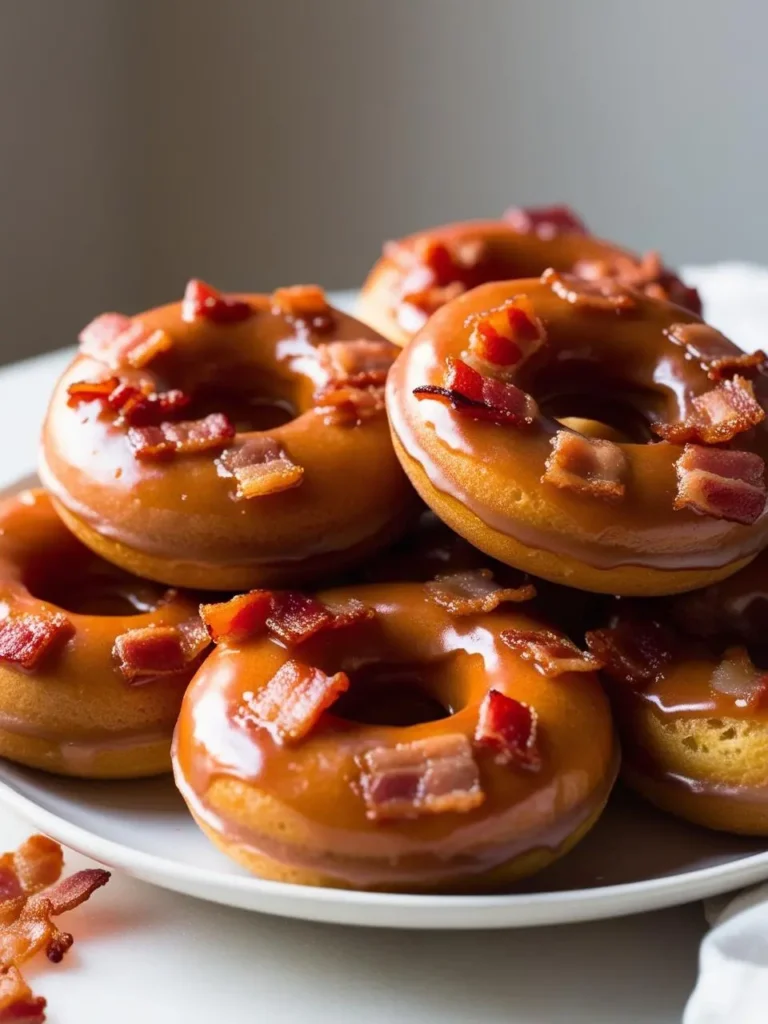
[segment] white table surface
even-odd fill
[[[303,923],[245,913],[166,892],[116,873],[108,886],[68,919],[77,942],[68,957],[57,967],[44,961],[26,972],[38,992],[49,999],[49,1024],[200,1024],[257,1021],[261,1024],[432,1024],[677,1024],[695,979],[698,945],[706,929],[700,905],[598,923],[505,932],[429,933],[367,930]],[[34,465],[37,436],[52,382],[68,360],[68,353],[56,353],[0,370],[0,483],[10,482]],[[18,819],[0,808],[0,849],[12,849],[30,830]],[[70,851],[67,862],[71,869],[85,865],[85,859]]]

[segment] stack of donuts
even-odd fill
[[[359,321],[332,307],[316,285],[231,296],[193,279],[180,301],[134,316],[103,313],[82,330],[78,353],[55,387],[43,429],[39,474],[43,487],[13,494],[0,508],[0,755],[33,768],[88,778],[134,779],[170,771],[195,822],[225,854],[261,877],[305,884],[391,891],[502,890],[565,855],[601,816],[617,777],[664,810],[708,827],[768,836],[768,572],[765,462],[768,452],[766,356],[745,353],[701,319],[699,298],[652,253],[642,257],[594,238],[568,209],[511,210],[499,221],[449,225],[388,244],[362,289]]]

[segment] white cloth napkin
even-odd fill
[[[699,980],[684,1013],[683,1024],[766,1024],[768,1020],[768,883],[734,895],[707,901],[704,911],[713,929],[701,944]],[[730,263],[704,268],[689,268],[684,271],[685,280],[699,288],[704,302],[706,319],[746,350],[768,349],[768,269],[742,264]]]

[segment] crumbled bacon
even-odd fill
[[[522,659],[533,664],[539,672],[548,677],[555,677],[568,672],[592,672],[600,667],[597,659],[587,652],[583,652],[569,639],[563,635],[551,630],[508,629],[499,634],[506,645],[520,654]]]
[[[449,357],[448,364],[443,387],[427,385],[414,389],[413,394],[419,399],[435,399],[449,405],[460,414],[479,420],[486,420],[497,424],[518,427],[531,426],[539,411],[532,397],[511,383],[484,375],[463,361]]]
[[[144,460],[153,460],[169,458],[176,454],[194,454],[223,447],[236,433],[234,426],[226,415],[221,413],[213,413],[201,420],[162,423],[157,426],[130,427],[128,431],[128,442],[136,458]]]
[[[625,285],[613,278],[600,278],[593,281],[583,279],[572,274],[561,273],[550,268],[543,273],[541,279],[542,283],[549,286],[558,297],[574,306],[606,311],[623,312],[635,309],[636,299]]]
[[[182,303],[182,319],[188,322],[192,322],[198,319],[205,319],[218,324],[230,324],[240,322],[250,318],[254,313],[254,309],[248,302],[225,295],[211,286],[197,279],[191,279],[186,287]]]
[[[297,321],[306,325],[317,332],[324,333],[332,329],[335,324],[334,310],[329,306],[324,290],[318,285],[299,285],[277,289],[272,293],[271,300],[273,313],[284,316],[291,321]]]
[[[763,459],[755,453],[720,449],[688,444],[676,464],[678,488],[674,509],[690,508],[697,513],[751,526],[762,514],[766,505],[765,467]]]
[[[693,399],[693,410],[686,420],[670,424],[654,423],[653,430],[664,439],[675,444],[690,442],[706,444],[719,444],[728,442],[740,433],[749,430],[765,419],[765,412],[755,398],[751,381],[736,375],[732,380],[724,380],[714,388]]]
[[[755,709],[764,705],[768,692],[768,673],[756,667],[744,646],[729,647],[713,671],[710,681],[711,688],[719,693],[733,697],[737,706]]]
[[[661,678],[667,665],[673,657],[674,649],[672,638],[661,624],[652,620],[625,620],[614,626],[588,631],[586,635],[587,646],[604,673],[615,681],[640,689]]]
[[[81,381],[68,386],[68,405],[75,407],[84,402],[99,401],[107,408],[119,414],[116,423],[120,425],[126,424],[140,426],[155,425],[175,416],[189,404],[190,398],[178,389],[162,392],[152,392],[123,381],[116,377],[112,377],[93,382]]]
[[[97,381],[80,381],[70,384],[67,389],[68,398],[66,403],[71,407],[76,407],[84,402],[98,401],[103,403],[107,402],[110,396],[120,384],[118,377],[110,377]]]
[[[518,207],[510,207],[503,213],[503,219],[517,234],[535,234],[546,241],[562,234],[576,234],[585,235],[590,233],[583,221],[566,205],[555,204],[550,206],[526,208]]]
[[[140,320],[134,320],[117,313],[106,313],[96,318],[81,331],[79,338],[81,351],[86,354],[117,369],[127,365],[137,368],[145,367],[158,355],[169,350],[172,345],[172,339],[164,330],[146,327]]]
[[[494,581],[491,571],[486,569],[478,569],[437,576],[434,580],[425,584],[426,589],[431,599],[454,615],[460,616],[476,614],[489,613],[505,602],[522,602],[536,597],[536,589],[531,583],[515,588],[504,587]]]
[[[0,622],[0,659],[10,662],[30,671],[34,670],[50,652],[58,648],[73,636],[75,629],[70,620],[62,613],[46,613],[9,615]]]
[[[474,736],[475,744],[493,749],[497,763],[513,765],[536,771],[541,767],[541,759],[537,744],[537,714],[533,708],[506,695],[495,689],[489,689],[480,706],[477,726]]]
[[[300,741],[314,728],[324,711],[331,707],[342,693],[348,689],[350,682],[345,672],[338,672],[331,676],[319,669],[294,660],[285,662],[265,686],[257,692],[246,692],[236,716],[240,722],[267,729],[278,743],[294,743]]]
[[[753,377],[759,373],[764,372],[768,363],[768,357],[764,351],[756,350],[755,352],[721,357],[714,360],[708,366],[708,376],[713,380],[718,381],[727,380],[737,375]]]
[[[0,976],[0,1024],[43,1024],[45,1017],[46,999],[42,997],[35,997],[16,966],[12,966]]]
[[[369,387],[361,387],[331,384],[314,395],[315,406],[327,425],[343,427],[354,427],[383,414],[385,407],[383,388],[379,386]]]
[[[508,301],[501,307],[470,317],[469,324],[472,328],[469,342],[468,357],[479,371],[501,376],[515,370],[540,349],[546,339],[546,333],[540,320],[536,317],[531,304],[525,297],[519,296]]]
[[[236,596],[227,601],[200,605],[200,615],[212,640],[216,643],[227,641],[235,643],[263,633],[266,629],[267,618],[272,608],[272,592],[268,590],[255,590],[248,593]]]
[[[385,383],[389,369],[400,351],[398,347],[387,341],[360,339],[362,340],[340,341],[318,345],[318,362],[332,384],[350,387],[382,387]]]
[[[624,478],[627,470],[627,460],[620,446],[609,440],[590,438],[562,428],[552,440],[553,450],[546,462],[542,482],[589,496],[612,500],[621,500],[625,494]]]
[[[225,450],[218,460],[218,465],[225,473],[234,477],[237,483],[236,497],[240,499],[249,499],[260,497],[294,488],[301,484],[304,476],[304,468],[292,461],[280,443],[274,438],[267,434],[244,441],[239,447]]]
[[[479,773],[470,742],[464,734],[455,734],[436,736],[390,747],[377,747],[365,753],[362,758],[361,786],[368,819],[385,820],[448,812],[468,812],[482,804],[485,795],[481,787]]]
[[[294,646],[304,642],[322,630],[343,628],[358,623],[371,620],[375,611],[353,598],[339,605],[330,605],[297,591],[254,590],[248,594],[237,596],[225,602],[201,605],[200,614],[210,636],[217,643],[224,641],[238,642],[268,631],[288,646]]]
[[[158,677],[175,674],[188,670],[210,643],[208,632],[200,619],[194,618],[187,622],[172,626],[150,626],[129,630],[116,638],[113,651],[119,670],[130,685],[142,685]]]

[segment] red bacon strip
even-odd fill
[[[444,387],[427,385],[414,389],[413,394],[419,399],[435,399],[446,403],[459,413],[475,419],[489,421],[499,425],[508,425],[520,428],[530,426],[538,415],[538,409],[533,398],[512,384],[480,373],[463,361],[449,357]]]
[[[328,303],[324,290],[318,285],[300,285],[281,288],[273,292],[271,298],[273,313],[284,316],[291,321],[297,321],[320,333],[326,333],[334,327],[336,320],[334,311]]]
[[[553,450],[546,462],[541,482],[589,496],[615,501],[623,498],[625,494],[624,478],[627,470],[627,460],[620,446],[608,440],[590,438],[564,429],[558,431],[552,442]]]
[[[766,505],[765,466],[762,458],[755,453],[720,449],[688,444],[676,464],[678,488],[674,509],[690,508],[697,513],[751,526],[762,514]]]
[[[349,688],[350,680],[344,672],[338,672],[331,676],[316,668],[295,660],[289,660],[284,663],[266,685],[256,692],[246,693],[236,716],[240,722],[266,729],[278,743],[295,743],[305,738],[316,725],[322,714],[332,706],[341,694]]]
[[[605,674],[615,681],[640,689],[661,678],[667,665],[673,657],[674,648],[671,636],[658,622],[642,620],[627,620],[610,627],[588,631],[586,635],[587,647]]]
[[[504,587],[494,581],[492,571],[485,569],[478,569],[437,576],[434,580],[424,585],[431,599],[454,615],[461,616],[476,614],[489,613],[505,602],[523,602],[536,597],[536,589],[531,583],[515,588]]]
[[[473,316],[470,320],[472,326],[467,359],[478,370],[494,376],[504,376],[515,370],[539,350],[546,340],[546,333],[542,324],[535,315],[531,304],[523,295],[508,301],[502,306],[487,313]]]
[[[382,415],[385,408],[383,387],[361,387],[331,384],[314,395],[315,406],[327,425],[343,427],[354,427]]]
[[[136,458],[143,460],[162,460],[177,454],[196,454],[206,451],[221,448],[236,435],[235,428],[227,416],[221,413],[213,413],[201,420],[162,423],[158,426],[130,427],[128,431],[128,442]]]
[[[567,672],[589,672],[597,670],[600,666],[599,662],[592,654],[582,651],[569,639],[563,635],[551,630],[538,630],[508,629],[499,634],[506,645],[517,652],[524,661],[532,663],[540,673],[548,677],[556,677]]]
[[[711,688],[717,692],[732,697],[737,706],[755,709],[764,706],[768,695],[768,673],[757,668],[753,662],[746,648],[741,646],[727,648],[722,659],[713,671],[710,681]]]
[[[9,615],[0,622],[0,659],[10,662],[30,671],[35,670],[47,655],[61,646],[75,634],[74,626],[64,614],[39,613],[35,614]]]
[[[19,971],[15,966],[11,966],[8,970],[0,975],[0,1024],[43,1024],[45,1018],[46,999],[42,997],[35,997]]]
[[[481,805],[485,797],[470,743],[464,734],[447,734],[389,747],[380,747],[367,751],[362,758],[363,768],[360,781],[368,818],[377,821],[451,812],[466,813]]]
[[[292,461],[280,443],[272,436],[264,435],[246,441],[238,447],[223,452],[218,463],[223,470],[234,477],[237,483],[236,497],[240,499],[250,499],[280,492],[297,487],[303,482],[304,468]]]
[[[375,611],[354,599],[348,599],[344,605],[330,606],[310,596],[296,591],[281,591],[255,590],[247,594],[237,596],[226,602],[201,605],[200,615],[213,642],[237,642],[269,632],[288,646],[294,646],[304,642],[322,630],[342,628],[373,619]]]
[[[593,281],[586,280],[571,274],[562,273],[550,268],[542,274],[541,282],[549,286],[558,297],[574,306],[613,312],[625,312],[635,308],[636,300],[629,289],[619,281],[611,278],[600,278]]]
[[[351,387],[380,387],[385,384],[388,372],[400,349],[391,342],[361,339],[362,340],[340,341],[318,345],[318,360],[330,383]]]
[[[150,626],[129,630],[116,638],[113,649],[113,655],[118,663],[118,668],[128,683],[133,686],[142,685],[159,677],[187,671],[210,643],[208,632],[200,619],[195,618],[175,626]]]
[[[182,303],[182,319],[190,323],[199,319],[205,319],[217,324],[231,324],[241,322],[253,316],[255,311],[248,302],[225,295],[211,286],[197,279],[191,279],[186,287]]]
[[[517,766],[535,771],[541,767],[541,756],[537,746],[537,714],[533,708],[506,695],[495,689],[490,689],[480,705],[478,721],[474,737],[475,743],[494,751],[497,763]]]
[[[522,234],[535,234],[548,241],[563,234],[573,234],[588,235],[589,231],[583,221],[566,205],[556,204],[548,206],[523,208],[519,207],[510,207],[503,213],[503,220],[516,232]]]
[[[751,381],[736,375],[732,380],[725,380],[709,391],[693,399],[693,410],[685,421],[670,424],[654,423],[653,431],[670,443],[681,444],[689,442],[707,444],[719,444],[728,442],[740,433],[751,429],[765,419],[765,412],[755,398]]]

